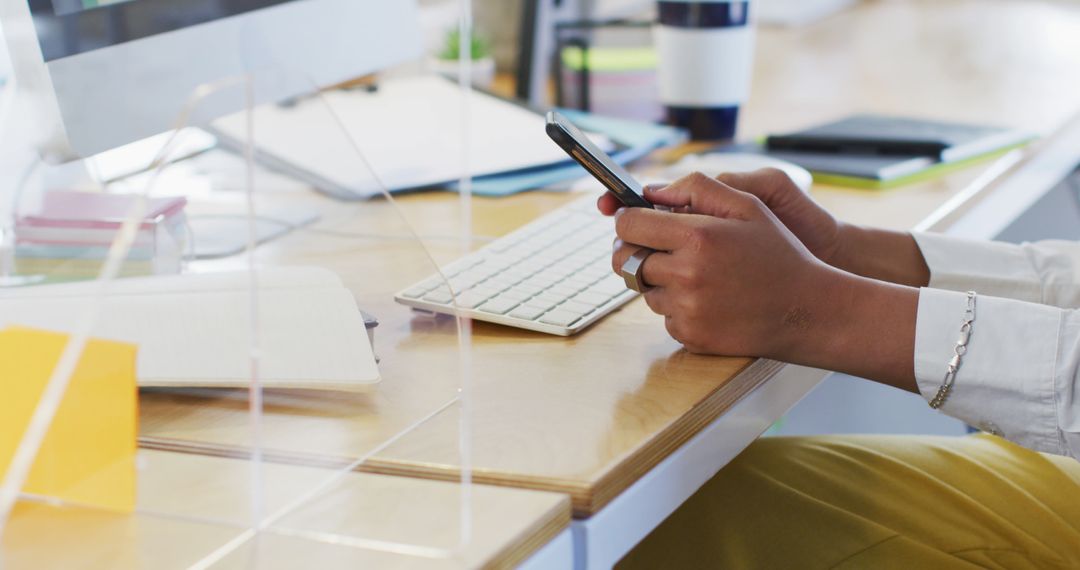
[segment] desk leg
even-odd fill
[[[760,386],[659,464],[594,516],[573,522],[575,568],[582,569],[610,568],[680,505],[823,380],[829,372],[788,364],[771,379]]]

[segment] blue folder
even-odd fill
[[[612,158],[621,165],[643,157],[658,148],[678,144],[687,140],[687,134],[683,129],[647,122],[600,116],[580,111],[559,109],[561,113],[583,130],[606,135],[620,147],[612,154]],[[581,166],[568,159],[565,163],[473,178],[472,191],[474,195],[487,196],[505,196],[528,190],[551,186],[581,177],[587,174]],[[453,183],[449,188],[456,191],[459,185]]]

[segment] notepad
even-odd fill
[[[251,353],[249,273],[238,272],[124,279],[112,283],[93,333],[95,337],[129,342],[139,347],[137,370],[140,387],[247,387],[251,378]],[[258,305],[259,379],[264,387],[351,390],[363,390],[380,379],[361,313],[352,295],[333,272],[321,268],[266,268],[258,273]],[[0,326],[13,324],[68,332],[92,298],[95,283],[73,283],[0,291]]]
[[[257,158],[265,165],[306,182],[332,195],[343,198],[361,198],[380,194],[380,182],[393,191],[435,186],[458,181],[465,166],[474,177],[570,162],[568,156],[545,135],[543,114],[477,90],[468,96],[468,124],[464,121],[465,96],[456,84],[436,75],[426,76],[388,78],[379,82],[377,92],[329,91],[319,99],[308,99],[292,107],[262,106],[255,111]],[[228,148],[243,149],[246,138],[246,114],[240,113],[217,120],[209,129]],[[607,136],[590,134],[595,144],[608,152],[615,148]],[[468,164],[463,160],[462,149],[465,133],[469,133],[470,153]],[[373,168],[379,180],[364,166],[365,161]]]
[[[1033,138],[1033,134],[1017,129],[910,118],[866,114],[852,116],[792,133],[766,137],[768,151],[824,153],[855,155],[885,155],[909,158],[923,156],[930,158],[937,162],[954,163],[1027,142]]]
[[[135,378],[136,348],[126,344],[91,339],[86,345],[35,459],[22,490],[27,493],[75,503],[121,511],[132,511],[136,496],[135,466],[137,409]],[[68,340],[67,335],[15,327],[0,329],[0,442],[0,479],[4,476]]]

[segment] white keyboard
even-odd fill
[[[576,334],[635,297],[637,293],[626,288],[624,281],[612,272],[610,259],[614,230],[612,220],[599,214],[595,206],[595,196],[572,203],[540,218],[443,268],[449,288],[437,274],[395,295],[397,302],[422,310],[461,316],[546,333],[565,336]]]

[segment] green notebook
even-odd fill
[[[814,173],[816,180],[823,183],[864,188],[889,188],[930,179],[981,161],[992,159],[1033,140],[1034,135],[1015,129],[874,115],[857,115],[827,124],[784,135],[772,135],[765,140],[765,148],[757,151],[800,165]]]

